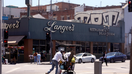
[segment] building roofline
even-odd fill
[[[123,9],[127,7],[128,5],[128,3],[127,3],[121,8]]]

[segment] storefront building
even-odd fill
[[[8,43],[9,47],[6,50],[6,54],[8,54],[8,58],[10,58],[10,51],[15,48],[16,49],[18,53],[18,57],[17,61],[22,62],[28,62],[29,60],[29,59],[28,55],[35,52],[42,52],[46,51],[46,33],[47,31],[51,31],[52,33],[52,53],[49,52],[46,60],[48,61],[51,54],[54,55],[57,50],[58,47],[65,47],[65,50],[73,49],[75,54],[77,53],[84,52],[88,52],[96,55],[97,58],[101,56],[103,51],[107,50],[107,52],[111,52],[114,51],[114,47],[116,47],[111,44],[115,43],[120,45],[118,46],[120,49],[118,50],[124,53],[124,42],[125,37],[124,32],[124,22],[120,20],[118,23],[118,26],[110,26],[108,29],[107,26],[102,25],[86,24],[81,23],[69,22],[60,21],[43,19],[27,18],[23,18],[19,19],[12,19],[5,21],[6,25],[7,30],[8,28],[9,34]]]

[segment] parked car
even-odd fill
[[[120,52],[110,52],[106,54],[107,57],[107,61],[111,63],[115,62],[116,61],[120,61],[125,62],[125,61],[127,58],[128,57],[124,54]],[[100,56],[99,61],[102,61],[103,59],[103,57],[101,57]]]
[[[130,52],[129,52],[125,55],[127,55],[127,59],[130,59]]]
[[[94,55],[90,53],[79,53],[75,55],[75,60],[76,58],[75,62],[81,63],[84,62],[82,63],[88,62],[92,62],[93,63],[96,59],[95,55]]]

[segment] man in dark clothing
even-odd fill
[[[104,60],[106,64],[106,66],[108,66],[107,63],[107,59],[106,50],[103,54],[102,65]]]
[[[41,62],[45,61],[44,60],[43,51],[41,51]]]

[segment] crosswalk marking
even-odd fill
[[[9,73],[14,71],[20,69],[20,67],[16,68],[15,68],[11,70],[6,72],[7,73]]]

